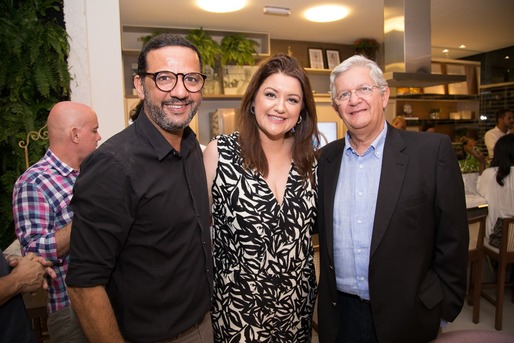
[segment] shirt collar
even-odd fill
[[[185,128],[182,139],[181,148],[181,153],[177,152],[169,143],[159,131],[152,123],[145,113],[143,109],[141,109],[138,118],[134,123],[136,126],[136,131],[140,131],[142,135],[146,138],[153,148],[158,159],[161,160],[165,158],[168,154],[172,154],[175,157],[179,158],[179,157],[188,153],[192,146],[191,139],[195,139],[196,136],[189,126]]]
[[[49,165],[50,165],[62,175],[67,176],[71,174],[78,174],[78,170],[75,169],[69,166],[64,162],[59,159],[57,155],[56,155],[48,148],[45,154],[45,158],[47,161]]]
[[[376,158],[382,158],[384,148],[385,140],[387,133],[387,124],[384,120],[384,128],[367,149],[363,154],[363,156],[373,152]],[[350,132],[347,130],[345,137],[347,144],[346,143],[345,153],[346,155],[353,154],[357,156],[359,155],[357,153],[349,143],[351,140]]]

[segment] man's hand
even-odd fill
[[[8,256],[7,259],[11,267],[14,268],[11,273],[12,277],[19,283],[20,292],[27,293],[33,292],[42,287],[48,290],[48,284],[45,276],[47,275],[54,279],[56,278],[56,272],[51,268],[52,263],[46,260],[42,257],[38,256],[33,253],[30,253],[23,257],[19,256]]]

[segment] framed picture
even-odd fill
[[[324,69],[324,67],[323,54],[322,49],[309,48],[308,51],[309,52],[309,56],[310,68],[317,69]]]
[[[326,53],[328,65],[328,69],[333,69],[338,65],[340,64],[340,58],[339,51],[337,50],[328,50],[327,48]]]

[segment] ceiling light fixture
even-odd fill
[[[289,8],[270,6],[265,6],[263,9],[263,13],[266,14],[274,15],[289,16],[290,14],[290,10]]]
[[[202,9],[209,12],[218,13],[226,13],[238,11],[245,7],[247,0],[219,0],[215,1],[209,0],[197,0],[197,5]]]
[[[349,14],[349,10],[342,6],[334,5],[322,5],[320,6],[313,7],[307,10],[304,14],[306,18],[310,21],[317,22],[331,22],[343,19]]]
[[[384,21],[384,33],[389,33],[393,31],[404,32],[405,32],[405,17],[403,16],[399,16],[391,18],[390,18]]]

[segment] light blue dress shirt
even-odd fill
[[[384,129],[363,154],[359,156],[350,144],[351,138],[347,132],[346,137],[346,143],[342,158],[335,196],[333,225],[334,235],[334,258],[337,288],[340,291],[357,295],[364,299],[370,299],[369,293],[368,276],[371,241],[381,170],[384,145],[388,126],[384,123]]]

